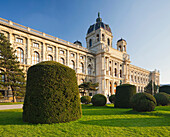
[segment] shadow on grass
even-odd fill
[[[91,125],[104,126],[121,127],[149,127],[166,126],[170,126],[170,125],[167,120],[166,118],[112,118],[114,119],[109,119],[95,120],[83,121],[79,121],[79,123],[84,124]]]
[[[169,111],[170,111],[170,107],[166,106],[156,107],[155,111],[149,112],[138,112],[131,109],[133,108],[115,108],[112,106],[101,106],[97,107],[90,105],[84,105],[82,106],[83,110],[83,115],[125,115],[123,114],[127,115],[129,114],[134,115],[132,114],[137,115],[144,115],[157,116],[170,117],[170,113],[165,113]],[[164,111],[164,113],[161,112]]]
[[[31,124],[24,122],[23,123],[22,116],[22,112],[16,112],[8,110],[9,111],[0,111],[0,125],[31,125]]]

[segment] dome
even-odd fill
[[[77,40],[77,41],[74,42],[74,44],[81,46],[82,46],[82,43],[81,42]]]
[[[122,39],[120,39],[116,42],[125,41],[126,43],[126,40],[125,40],[121,38]]]
[[[110,32],[111,34],[111,30],[108,24],[103,23],[101,18],[100,17],[100,13],[98,13],[98,18],[96,19],[96,23],[90,26],[87,32],[87,34],[91,33],[91,32],[100,28],[102,28]]]

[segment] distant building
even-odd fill
[[[53,60],[61,63],[75,70],[77,77],[78,85],[86,81],[99,82],[99,87],[98,91],[89,93],[90,95],[98,93],[104,94],[106,96],[116,93],[116,86],[121,84],[127,83],[134,84],[137,88],[137,92],[143,92],[145,87],[148,83],[151,80],[155,81],[156,85],[160,85],[159,76],[160,76],[159,71],[149,71],[136,66],[130,64],[130,55],[128,55],[126,51],[127,47],[127,42],[122,38],[117,41],[117,49],[112,47],[112,42],[113,36],[110,28],[108,24],[103,23],[101,19],[99,13],[97,18],[96,23],[90,26],[87,32],[86,39],[86,48],[82,47],[81,42],[75,40],[74,44],[72,43],[58,38],[21,25],[5,19],[0,18],[0,33],[3,33],[9,39],[11,43],[13,48],[17,51],[16,54],[21,64],[25,71],[31,66],[42,61]]]

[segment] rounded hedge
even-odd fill
[[[124,84],[116,87],[115,102],[115,108],[129,108],[131,107],[130,102],[130,100],[132,97],[136,92],[136,86],[134,85],[128,84]]]
[[[91,103],[91,97],[89,96],[82,96],[81,99],[81,103],[83,103],[87,104]]]
[[[102,94],[97,94],[93,96],[91,100],[92,104],[95,106],[105,106],[107,100],[105,96]]]
[[[155,94],[154,96],[156,100],[157,104],[157,105],[161,105],[164,106],[169,104],[170,102],[170,95],[166,93],[162,92]]]
[[[115,101],[115,95],[111,95],[109,98],[110,103],[113,103],[114,105]]]
[[[131,100],[131,103],[133,110],[140,112],[151,111],[153,111],[157,103],[156,104],[156,99],[151,94],[147,93],[138,93],[134,95]]]
[[[54,61],[45,61],[47,62],[42,62],[33,66],[30,67],[27,74],[27,79],[26,92],[23,109],[23,119],[25,122],[34,123],[54,123],[67,122],[79,119],[80,118],[82,114],[79,94],[79,90],[78,88],[76,75],[74,70],[66,66],[61,64]]]
[[[159,92],[164,92],[168,94],[170,94],[170,85],[164,85],[159,88]]]

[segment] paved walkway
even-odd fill
[[[19,109],[23,107],[23,104],[18,104],[16,105],[0,105],[0,110],[11,109]]]

